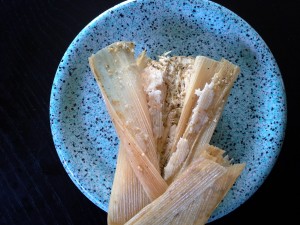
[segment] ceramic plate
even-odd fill
[[[119,142],[97,85],[88,65],[88,57],[102,48],[116,41],[134,41],[136,45],[136,53],[140,53],[143,49],[147,50],[149,56],[153,58],[167,51],[172,51],[172,55],[204,55],[218,60],[223,57],[240,66],[241,72],[231,92],[229,99],[213,137],[212,143],[224,149],[237,162],[246,162],[246,167],[234,186],[213,214],[209,221],[217,219],[227,214],[245,202],[262,184],[270,172],[276,161],[282,145],[286,123],[286,100],[283,82],[279,69],[273,56],[266,44],[255,30],[246,22],[233,12],[213,2],[204,0],[177,1],[167,0],[162,1],[139,0],[124,2],[108,10],[89,23],[78,35],[67,49],[58,67],[53,84],[50,102],[50,116],[52,135],[59,158],[70,177],[77,187],[95,204],[107,212],[116,163],[116,159]]]

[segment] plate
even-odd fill
[[[260,36],[247,22],[231,11],[222,6],[211,1],[202,0],[178,1],[167,0],[161,1],[139,0],[135,1],[125,1],[106,11],[93,20],[80,32],[67,49],[57,69],[52,88],[50,100],[50,115],[51,129],[56,150],[61,161],[70,178],[86,197],[103,210],[107,212],[111,188],[113,181],[119,142],[97,85],[88,65],[88,57],[102,48],[116,41],[135,41],[137,54],[146,49],[149,56],[154,58],[167,51],[172,51],[172,55],[204,55],[218,60],[223,57],[240,66],[241,72],[232,90],[218,125],[212,139],[213,144],[224,149],[237,162],[246,162],[246,168],[211,217],[208,222],[218,219],[236,209],[258,190],[272,169],[280,152],[284,136],[286,124],[286,97],[283,83],[279,68],[269,48]]]

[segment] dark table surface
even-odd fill
[[[116,0],[111,1],[97,0],[0,0],[0,54],[0,155],[0,225],[7,225],[41,225],[45,224],[74,225],[83,225],[106,224],[106,213],[95,205],[83,195],[71,181],[61,164],[55,149],[51,135],[49,119],[49,103],[51,87],[57,67],[65,51],[70,43],[81,30],[94,18],[102,12],[120,2]],[[226,0],[216,0],[216,2],[228,8],[246,20],[261,36],[266,42],[276,59],[282,74],[287,96],[288,118],[285,139],[279,156],[274,168],[263,184],[255,194],[239,208],[218,220],[211,223],[211,225],[231,224],[265,224],[283,220],[283,224],[300,224],[299,213],[300,194],[296,183],[300,177],[299,154],[299,146],[296,142],[299,135],[298,106],[300,102],[299,87],[299,37],[300,23],[297,1],[287,0],[283,1],[277,0],[246,0],[240,1]]]

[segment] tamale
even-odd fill
[[[100,50],[89,58],[90,67],[98,84],[109,113],[114,124],[121,143],[119,149],[117,165],[110,199],[107,224],[205,224],[243,170],[245,164],[233,164],[228,155],[223,156],[225,151],[209,144],[230,92],[239,72],[239,67],[224,59],[219,61],[203,56],[169,56],[170,51],[162,55],[156,60],[148,58],[145,50],[135,59],[134,42],[116,42]]]

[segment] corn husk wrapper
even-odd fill
[[[146,205],[146,194],[150,201],[164,192],[167,186],[160,175],[159,160],[156,150],[156,144],[153,135],[150,117],[146,100],[146,96],[143,90],[139,75],[140,69],[134,58],[133,43],[127,42],[118,42],[100,50],[89,58],[89,63],[95,78],[98,84],[112,120],[122,143],[121,147],[126,153],[127,160],[122,160],[117,165],[116,174],[122,174],[126,176],[126,188],[115,184],[122,183],[123,176],[115,176],[114,182],[111,195],[111,200],[109,205],[108,220],[108,224],[121,224]],[[135,155],[132,152],[133,147],[128,147],[131,138],[133,140],[131,144],[135,147]],[[131,199],[135,199],[131,208],[126,206]],[[144,172],[140,173],[145,167],[149,168]],[[130,163],[131,167],[128,167],[128,160]],[[141,182],[136,182],[137,177]],[[156,185],[155,189],[151,188]],[[140,185],[144,186],[141,189]]]
[[[197,100],[197,96],[195,94],[195,90],[199,89],[203,90],[206,84],[210,82],[212,78],[215,73],[219,63],[216,61],[207,57],[201,56],[197,56],[193,65],[193,72],[191,78],[190,84],[187,91],[184,101],[182,112],[178,123],[173,145],[171,151],[173,153],[176,149],[177,143],[184,133],[194,106]]]
[[[142,207],[147,205],[151,202],[149,198],[145,192],[141,184],[136,176],[127,160],[126,154],[126,150],[121,142],[117,159],[117,167],[115,172],[113,184],[111,193],[110,198],[108,216],[108,224],[115,225],[120,224],[124,224],[138,212]],[[127,203],[130,202],[130,204]]]
[[[185,103],[178,127],[176,135],[180,135],[185,128],[181,138],[187,141],[186,145],[189,150],[187,155],[186,149],[178,148],[178,144],[175,137],[174,144],[176,143],[176,154],[173,153],[172,157],[179,157],[183,160],[177,163],[177,168],[173,168],[170,172],[168,164],[165,169],[164,177],[170,183],[179,171],[183,171],[193,159],[197,159],[197,156],[203,145],[209,143],[228,98],[231,89],[236,79],[239,72],[239,68],[228,61],[224,59],[218,62],[208,59],[202,57],[200,61],[201,62],[200,66],[205,69],[200,70],[198,76],[206,78],[202,80],[198,79],[200,85],[196,85],[192,82],[197,78],[192,79],[191,86],[188,90],[192,97],[188,98]],[[200,88],[194,90],[195,86],[203,85],[203,81],[207,82],[202,89]],[[186,126],[180,125],[181,121],[187,121],[187,118],[189,119]],[[190,104],[195,104],[191,109]],[[168,162],[172,162],[172,159]],[[193,89],[194,95],[192,93]]]
[[[167,224],[183,224],[187,225],[191,224],[205,224],[214,210],[224,197],[238,177],[243,169],[245,165],[241,164],[230,165],[230,162],[222,156],[223,151],[209,145],[205,145],[201,155],[193,163],[189,165],[187,169],[174,180],[164,194],[149,204],[130,220],[125,225],[134,224],[152,225]]]
[[[137,142],[135,138],[130,134],[124,126],[116,113],[111,109],[111,106],[108,102],[107,105],[111,114],[114,119],[114,123],[117,130],[119,134],[120,139],[126,151],[127,161],[131,166],[136,176],[141,184],[142,184],[143,188],[150,200],[153,200],[160,196],[163,192],[164,193],[168,186],[158,171],[151,162],[150,160],[140,147]]]

